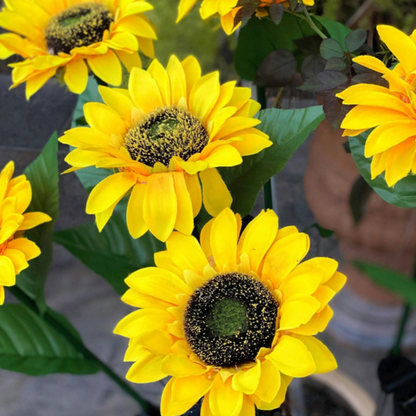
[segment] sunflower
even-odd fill
[[[13,286],[16,282],[16,275],[29,266],[28,261],[40,255],[41,251],[35,243],[22,236],[24,231],[35,227],[46,222],[51,221],[51,218],[46,214],[39,212],[24,213],[30,204],[32,197],[32,191],[30,183],[23,174],[12,179],[14,171],[14,162],[9,162],[0,173],[0,304],[4,304],[4,286]]]
[[[222,26],[225,32],[229,35],[241,26],[241,22],[235,25],[235,18],[238,12],[242,8],[237,6],[239,0],[202,0],[200,11],[201,19],[206,19],[214,15],[220,15]],[[187,15],[197,2],[199,0],[181,0],[178,9],[177,23]],[[273,3],[279,4],[283,3],[284,6],[288,5],[288,0],[262,0],[258,6],[256,15],[259,17],[264,17],[269,14],[264,9],[268,7]],[[303,0],[303,4],[310,6],[314,5],[314,0]],[[258,1],[256,0],[252,0],[253,3]],[[246,2],[246,6],[250,3]]]
[[[188,235],[192,232],[194,224],[193,220],[200,211],[202,202],[210,215],[215,216],[224,208],[231,205],[231,195],[216,168],[220,166],[235,166],[242,162],[241,156],[255,154],[272,144],[267,135],[253,127],[261,122],[253,117],[261,106],[251,99],[251,89],[236,87],[235,81],[220,85],[218,71],[201,77],[201,70],[196,58],[190,57],[181,62],[172,55],[166,71],[157,60],[153,61],[147,70],[133,68],[130,78],[128,90],[98,87],[105,104],[87,103],[84,107],[85,118],[91,127],[79,127],[67,131],[60,141],[75,147],[65,160],[74,167],[68,171],[90,166],[117,170],[98,184],[91,192],[86,207],[87,213],[96,215],[96,222],[100,230],[105,226],[118,202],[126,195],[130,194],[127,210],[127,222],[131,237],[138,238],[148,230],[162,241],[166,241],[174,228]]]
[[[272,210],[262,211],[246,228],[240,237],[241,218],[226,208],[217,217],[206,224],[201,233],[201,246],[194,237],[174,232],[167,241],[167,250],[155,254],[156,267],[144,268],[133,273],[125,281],[130,288],[122,298],[127,304],[140,308],[120,321],[114,332],[130,339],[124,361],[134,362],[127,375],[128,380],[139,383],[153,382],[171,376],[163,392],[161,404],[162,416],[182,415],[204,396],[201,416],[254,416],[255,408],[269,410],[279,407],[284,400],[287,387],[293,378],[331,371],[337,367],[335,359],[325,345],[313,336],[324,330],[333,314],[328,302],[344,285],[346,277],[337,271],[337,262],[328,258],[314,258],[299,264],[309,250],[309,237],[292,226],[278,229],[278,218]]]
[[[155,31],[143,13],[153,8],[150,4],[142,0],[6,0],[6,7],[0,12],[0,26],[12,33],[0,34],[0,60],[15,54],[22,56],[24,61],[10,65],[14,68],[12,73],[13,87],[26,82],[26,98],[28,99],[59,71],[70,91],[79,94],[86,89],[89,69],[106,83],[117,86],[122,83],[122,62],[129,72],[133,66],[142,66],[137,50],[150,57],[154,56],[153,41],[156,37]]]
[[[391,69],[387,68],[383,62],[372,56],[362,56],[354,58],[354,62],[380,73],[389,84],[389,88],[370,84],[360,84],[349,87],[337,96],[343,100],[343,104],[355,106],[346,116],[341,125],[344,130],[344,136],[356,136],[369,129],[375,128],[369,135],[365,145],[365,155],[368,159],[372,156],[371,169],[372,180],[385,171],[385,180],[390,188],[410,173],[416,174],[416,97],[415,93],[416,81],[416,31],[410,36],[391,26],[379,25],[377,29],[381,39],[397,58],[399,62]]]

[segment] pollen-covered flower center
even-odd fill
[[[232,367],[246,363],[254,362],[259,350],[263,347],[270,348],[275,334],[278,305],[272,294],[261,282],[250,276],[239,273],[230,273],[216,276],[201,287],[194,291],[186,307],[184,319],[184,329],[186,338],[191,348],[200,359],[208,365],[220,367]]]
[[[109,29],[110,25],[113,20],[113,17],[109,9],[104,4],[91,2],[72,5],[72,6],[55,16],[49,22],[45,34],[49,53],[57,55],[60,52],[69,53],[73,48],[91,45],[102,40],[105,30]]]
[[[159,162],[168,167],[172,157],[177,156],[186,161],[193,155],[202,151],[209,141],[209,137],[207,132],[197,117],[186,111],[175,106],[159,107],[150,113],[142,119],[126,133],[124,139],[125,145],[133,160],[139,161],[151,167],[157,162]]]

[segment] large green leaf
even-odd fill
[[[119,294],[123,294],[127,290],[124,280],[129,274],[141,268],[154,265],[153,257],[154,253],[164,249],[164,245],[149,233],[139,239],[135,240],[129,234],[126,223],[121,215],[114,215],[101,233],[97,229],[95,223],[89,223],[76,228],[55,233],[54,241],[68,249],[71,253],[80,259],[84,264],[107,280]]]
[[[5,304],[0,309],[0,368],[25,373],[31,375],[43,375],[53,373],[91,374],[100,370],[99,366],[93,361],[86,358],[60,334],[37,315],[22,304]],[[49,311],[54,318],[65,325],[71,333],[79,338],[76,331],[62,315]]]
[[[255,18],[250,19],[246,26],[241,29],[238,39],[238,43],[234,57],[235,68],[240,76],[244,79],[255,81],[256,77],[257,71],[266,57],[272,52],[276,50],[288,50],[293,52],[297,49],[294,40],[313,35],[313,31],[307,23],[288,13],[285,13],[283,18],[279,25],[269,20],[263,19],[260,20]]]
[[[364,146],[370,132],[368,131],[358,136],[350,137],[349,140],[350,148],[356,164],[361,174],[368,184],[387,202],[394,205],[407,208],[412,208],[416,207],[416,176],[412,175],[401,180],[392,188],[388,187],[384,177],[384,175],[380,175],[373,180],[371,178],[371,158],[366,158],[364,155]]]
[[[17,284],[30,298],[34,300],[41,311],[45,311],[46,307],[43,292],[44,283],[52,261],[52,254],[53,250],[52,246],[54,225],[59,215],[59,191],[58,187],[59,179],[59,175],[57,157],[57,151],[58,145],[56,132],[51,137],[41,153],[34,162],[25,169],[24,173],[31,184],[32,190],[32,200],[27,212],[40,211],[52,216],[53,221],[41,225],[31,230],[25,231],[25,237],[36,243],[41,250],[41,255],[29,262],[29,268],[21,272],[17,279]]]
[[[381,286],[390,290],[400,296],[408,302],[416,306],[416,283],[400,273],[370,263],[359,261],[354,262],[356,267]]]
[[[233,168],[221,168],[220,171],[233,197],[232,209],[243,216],[247,215],[253,207],[261,187],[273,176],[282,170],[286,163],[311,132],[316,129],[320,122],[325,118],[321,106],[315,106],[302,109],[268,109],[259,112],[259,119],[263,122],[257,127],[262,131],[270,136],[273,145],[256,155],[245,157],[242,164]]]

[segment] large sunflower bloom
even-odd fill
[[[241,26],[241,22],[236,25],[234,23],[236,16],[241,7],[236,7],[239,0],[202,0],[200,11],[201,19],[206,19],[212,16],[216,15],[220,16],[223,29],[229,35]],[[197,2],[199,0],[181,0],[178,9],[177,23],[187,15]],[[263,0],[257,8],[259,17],[263,17],[268,14],[264,12],[264,8],[269,7],[273,2],[278,4],[283,3],[284,5],[288,4],[288,0]],[[314,0],[304,0],[303,4],[310,6],[314,5]]]
[[[32,199],[32,192],[30,183],[23,174],[12,179],[14,171],[14,162],[9,162],[0,173],[0,304],[4,304],[4,286],[13,286],[16,282],[16,276],[23,270],[29,267],[28,261],[40,255],[40,250],[35,243],[22,236],[24,231],[35,227],[52,219],[48,215],[40,212],[35,212],[25,213]]]
[[[77,147],[66,158],[73,170],[89,166],[117,169],[117,173],[111,175],[98,184],[90,194],[87,204],[87,213],[96,215],[98,229],[102,229],[111,216],[116,205],[125,195],[131,192],[127,209],[127,222],[130,233],[134,238],[139,238],[148,230],[160,240],[165,241],[174,228],[188,235],[193,231],[193,219],[200,212],[202,201],[209,214],[215,216],[224,208],[231,205],[231,195],[216,168],[220,166],[235,166],[242,162],[241,156],[257,153],[272,144],[267,135],[253,127],[261,122],[253,117],[261,106],[250,98],[250,89],[237,87],[235,81],[220,85],[218,71],[201,77],[201,69],[195,58],[190,57],[181,62],[172,55],[166,71],[156,59],[151,64],[147,71],[134,67],[130,77],[128,90],[99,87],[104,103],[87,103],[84,107],[85,117],[91,128],[81,127],[68,130],[59,141]]]
[[[328,258],[315,258],[299,264],[309,250],[309,238],[294,227],[278,228],[278,218],[273,211],[262,212],[249,224],[240,237],[241,219],[228,208],[204,226],[201,236],[201,247],[194,237],[174,232],[167,241],[167,250],[155,254],[156,267],[144,268],[133,273],[125,280],[130,288],[122,298],[127,303],[140,309],[127,316],[117,326],[114,332],[131,339],[124,360],[134,362],[127,375],[128,380],[139,383],[153,382],[171,376],[162,396],[161,409],[162,416],[182,415],[204,395],[201,416],[255,416],[255,406],[266,411],[279,407],[284,400],[287,388],[293,377],[304,377],[333,370],[337,365],[333,355],[314,335],[324,330],[333,314],[328,302],[344,285],[346,277],[337,271],[337,262]]]
[[[142,66],[137,50],[152,58],[154,54],[153,41],[156,37],[154,29],[143,13],[154,8],[143,0],[8,0],[0,15],[0,26],[12,33],[0,34],[0,60],[15,54],[22,56],[25,61],[10,65],[14,68],[12,73],[13,87],[26,82],[26,94],[27,100],[60,70],[63,75],[63,79],[70,91],[79,94],[86,89],[89,69],[106,83],[117,86],[122,83],[122,63],[130,71],[133,66]]]
[[[372,157],[371,168],[372,180],[384,172],[387,184],[391,187],[410,173],[416,174],[416,97],[415,93],[416,81],[416,31],[410,36],[391,26],[379,25],[377,29],[381,39],[393,53],[400,62],[392,69],[387,68],[383,62],[373,56],[361,56],[354,59],[355,62],[382,74],[389,84],[389,88],[368,84],[359,84],[350,87],[336,96],[342,99],[345,105],[356,105],[347,115],[340,126],[345,129],[344,136],[355,136],[369,129],[375,128],[369,135],[365,145],[365,157]]]

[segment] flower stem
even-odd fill
[[[306,8],[305,8],[303,12],[305,16],[308,23],[313,30],[323,39],[327,39],[327,37],[316,25],[312,19]]]
[[[410,304],[407,302],[404,306],[402,316],[399,325],[395,343],[393,347],[390,352],[393,355],[400,355],[401,353],[402,342],[405,334],[406,325],[410,316],[411,311],[412,309]],[[416,257],[415,259],[414,270],[413,275],[413,279],[416,283]]]
[[[88,359],[95,362],[114,382],[136,401],[149,416],[157,416],[161,414],[153,405],[145,400],[140,396],[123,380],[109,367],[103,362],[92,352],[75,336],[71,333],[63,326],[47,311],[42,314],[37,307],[34,301],[25,294],[21,289],[16,286],[6,288],[27,307],[35,313],[69,342],[72,346],[78,350]]]

